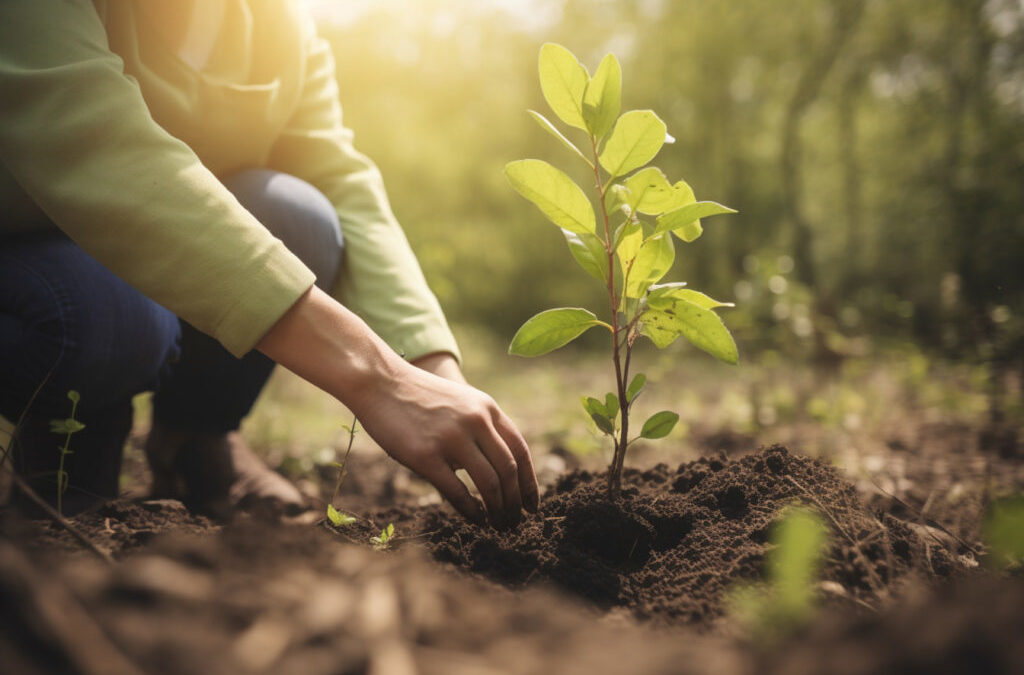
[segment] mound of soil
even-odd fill
[[[540,512],[509,532],[462,523],[440,507],[392,508],[375,513],[375,520],[394,523],[402,535],[420,533],[435,558],[514,588],[537,582],[550,582],[604,609],[621,606],[638,618],[708,628],[722,615],[725,590],[740,582],[760,579],[773,525],[787,506],[798,502],[819,510],[832,532],[823,575],[834,598],[861,606],[874,605],[909,575],[927,578],[946,577],[962,567],[955,552],[926,541],[908,525],[887,515],[874,516],[861,505],[853,486],[830,467],[811,459],[790,454],[783,446],[773,446],[740,459],[704,458],[673,468],[660,464],[645,472],[626,470],[620,497],[612,502],[606,494],[604,475],[578,470],[563,476],[542,498]]]

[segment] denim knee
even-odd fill
[[[0,306],[0,413],[16,418],[39,387],[33,411],[41,415],[65,411],[67,389],[79,389],[85,406],[99,414],[108,406],[122,404],[133,395],[153,387],[162,369],[176,357],[180,330],[176,317],[109,272],[63,235],[53,234],[11,244],[7,241],[0,254],[0,288],[4,288]]]
[[[331,290],[340,273],[343,238],[340,223],[333,205],[320,191],[310,184],[291,175],[266,169],[247,169],[228,176],[223,182],[245,208],[251,213],[313,271],[316,276],[316,285],[325,290]]]

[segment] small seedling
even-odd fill
[[[756,638],[767,639],[780,636],[805,624],[814,611],[816,583],[828,538],[828,530],[819,516],[809,509],[793,507],[787,510],[776,528],[772,539],[774,546],[767,556],[766,584],[759,586],[742,586],[732,591],[729,601],[733,616]]]
[[[562,232],[574,261],[607,289],[610,321],[603,321],[586,308],[547,309],[526,321],[514,336],[508,352],[528,358],[541,355],[568,344],[595,325],[610,331],[616,390],[601,398],[583,397],[583,407],[600,431],[612,438],[615,446],[607,484],[610,497],[618,495],[626,450],[636,439],[661,439],[670,433],[680,417],[674,412],[661,410],[645,421],[637,438],[629,438],[630,410],[647,381],[641,372],[630,379],[631,354],[637,338],[644,336],[663,349],[681,337],[721,360],[735,365],[739,357],[733,338],[713,309],[733,305],[717,301],[678,282],[658,284],[674,263],[676,239],[690,245],[702,234],[701,218],[736,211],[712,201],[698,201],[686,181],[671,183],[660,169],[647,165],[671,138],[663,121],[651,110],[633,110],[620,115],[621,69],[614,55],[605,56],[592,77],[567,48],[548,42],[539,51],[539,75],[543,95],[555,114],[565,123],[585,133],[587,155],[540,113],[529,111],[533,119],[593,172],[595,202],[567,175],[544,160],[528,159],[510,162],[504,172],[513,188],[539,208]]]
[[[338,478],[331,499],[326,508],[326,516],[331,523],[338,527],[348,526],[355,522],[356,518],[350,515],[340,512],[332,504],[337,498],[343,481],[347,473],[347,462],[352,449],[355,436],[358,431],[358,420],[353,416],[352,424],[348,425],[341,425],[348,435],[346,451],[341,462],[332,463],[339,471]]]
[[[64,444],[58,448],[60,455],[57,477],[57,511],[62,514],[62,497],[67,488],[69,477],[64,467],[66,456],[73,453],[69,446],[72,435],[84,429],[85,425],[76,419],[77,406],[80,400],[80,394],[75,390],[69,390],[67,396],[72,404],[70,416],[64,419],[54,419],[50,421],[50,429],[53,433],[65,434]]]
[[[371,537],[371,542],[376,550],[386,550],[390,548],[395,536],[395,529],[393,523],[389,523],[381,532],[379,536]]]
[[[983,528],[985,541],[989,547],[988,566],[998,570],[1006,570],[1019,569],[1024,561],[1024,494],[1013,497],[1002,498],[993,502],[986,515]]]

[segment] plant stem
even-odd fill
[[[348,441],[346,450],[340,466],[338,479],[330,503],[333,504],[336,500],[344,479],[347,473],[347,463],[354,441],[355,434],[357,433],[357,426],[358,420],[354,415],[352,423],[349,428]]]
[[[605,203],[606,191],[601,180],[597,140],[592,134],[591,139],[594,163],[595,186],[598,196],[598,203],[604,222],[606,252],[608,256],[608,276],[607,285],[611,316],[613,352],[612,356],[615,370],[617,394],[619,402],[621,424],[620,437],[616,439],[612,462],[609,469],[607,488],[609,497],[613,499],[618,496],[621,484],[621,474],[627,442],[629,412],[627,403],[619,337],[620,333],[618,304],[619,300],[615,292],[615,251],[610,222]]]
[[[62,497],[67,485],[67,475],[64,469],[66,456],[70,453],[69,446],[71,437],[74,432],[69,430],[66,434],[64,445],[60,449],[60,457],[57,478],[57,512],[63,515],[62,506]],[[72,399],[72,407],[70,419],[74,420],[75,418],[78,400]]]

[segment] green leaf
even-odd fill
[[[639,298],[644,296],[650,285],[661,279],[671,268],[675,258],[674,245],[669,234],[661,234],[645,239],[639,249],[633,261],[627,277],[625,269],[623,274],[627,281],[624,296],[631,298]]]
[[[567,148],[586,162],[589,166],[593,168],[593,162],[585,156],[581,150],[566,137],[545,117],[541,114],[533,110],[527,110],[531,116],[542,128],[561,142]]]
[[[828,530],[818,515],[804,508],[790,508],[778,526],[773,537],[774,547],[767,559],[768,575],[772,582],[777,594],[776,600],[784,615],[797,618],[809,611],[814,599],[816,579],[828,537]]]
[[[664,143],[666,127],[664,123],[652,110],[628,111],[618,119],[612,132],[606,141],[599,157],[600,164],[613,176],[621,176],[642,166],[654,158]]]
[[[587,273],[598,280],[607,281],[608,273],[607,255],[602,241],[597,236],[589,234],[576,234],[563,228],[562,231],[572,256]]]
[[[67,393],[67,398],[76,404],[80,402],[80,395],[78,391],[74,390],[69,390]]]
[[[614,427],[613,423],[609,418],[599,414],[591,414],[591,418],[598,428],[598,429],[607,434],[614,434]]]
[[[658,306],[648,306],[641,316],[641,333],[647,336],[660,348],[666,347],[681,335],[698,348],[727,363],[734,364],[738,363],[738,353],[734,340],[720,318],[713,312],[685,299],[667,297],[658,300]]]
[[[567,124],[586,131],[587,127],[583,115],[583,99],[589,80],[589,76],[586,70],[569,50],[559,44],[547,43],[541,47],[539,58],[539,74],[541,87],[545,100],[558,117]]]
[[[642,225],[639,222],[631,221],[622,225],[615,233],[615,250],[619,260],[621,268],[625,270],[628,265],[634,260],[640,249],[644,241]]]
[[[613,420],[618,415],[620,408],[618,399],[616,394],[610,392],[606,394],[605,401],[605,409],[609,418]]]
[[[643,388],[646,382],[646,376],[642,373],[637,373],[628,386],[626,391],[627,401],[631,403],[636,398]]]
[[[593,136],[601,138],[611,129],[620,112],[621,98],[621,68],[615,56],[609,52],[604,58],[587,86],[583,99],[583,116],[588,129]]]
[[[679,419],[679,414],[669,411],[661,411],[651,416],[644,424],[640,433],[641,437],[648,439],[658,439],[667,436],[675,426]]]
[[[673,198],[671,203],[666,210],[670,211],[695,202],[697,201],[692,187],[685,180],[679,180],[672,186],[673,194]]]
[[[544,311],[536,315],[523,324],[514,336],[509,349],[509,354],[521,356],[539,356],[565,345],[593,326],[603,326],[611,330],[609,325],[597,319],[593,312],[580,308],[558,308]]]
[[[574,233],[594,233],[596,228],[596,218],[591,204],[585,193],[565,174],[545,161],[533,159],[511,161],[505,168],[506,177],[514,189],[533,203],[555,224]]]
[[[671,231],[689,244],[701,235],[702,228],[698,219],[719,214],[736,213],[735,210],[712,201],[703,201],[686,205],[658,216],[655,233]]]
[[[629,203],[636,210],[647,215],[657,215],[676,206],[678,195],[661,170],[655,167],[647,167],[631,175],[623,181],[623,185],[629,190],[630,196]]]
[[[997,569],[1001,569],[1020,564],[1024,559],[1024,493],[1012,496],[995,499],[987,511],[983,523],[983,532],[984,538],[990,549],[989,555],[986,559],[986,564]]]
[[[59,434],[73,434],[84,429],[85,425],[73,418],[67,418],[63,419],[54,419],[49,421],[49,427],[51,432]]]
[[[671,307],[673,302],[680,299],[688,301],[705,309],[714,309],[720,307],[735,307],[734,303],[726,303],[715,300],[704,294],[694,290],[684,288],[680,285],[674,284],[652,286],[647,297],[647,306],[659,308]]]
[[[581,399],[582,404],[585,411],[589,415],[596,415],[607,416],[607,411],[603,403],[599,400],[593,397],[588,396]]]
[[[338,511],[333,505],[329,504],[327,506],[326,513],[328,520],[334,525],[340,527],[347,526],[355,522],[356,518]]]

